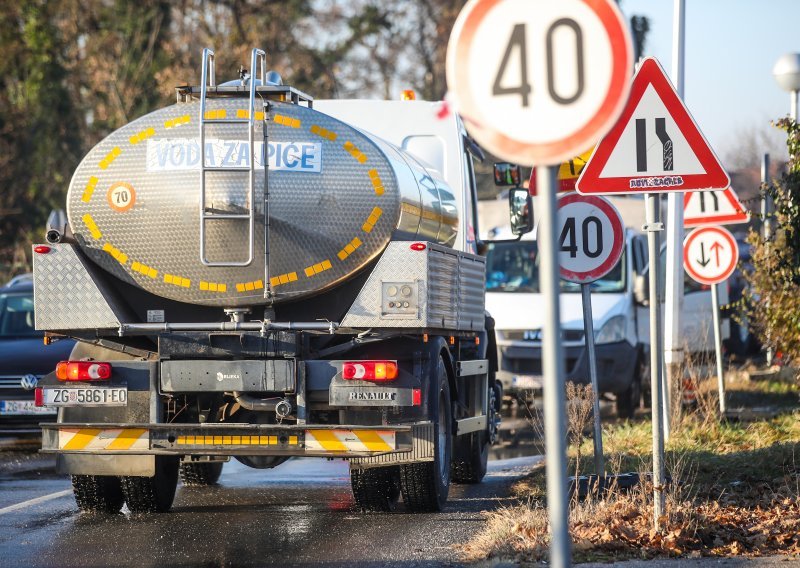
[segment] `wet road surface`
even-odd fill
[[[233,461],[225,465],[219,486],[206,488],[179,488],[173,511],[168,514],[130,515],[126,508],[116,516],[79,515],[75,505],[68,478],[54,473],[51,458],[30,453],[0,452],[0,567],[198,566],[259,566],[268,564],[286,566],[321,564],[332,566],[402,566],[459,565],[458,545],[466,541],[483,523],[482,512],[508,503],[509,484],[529,471],[542,457],[527,457],[490,461],[490,470],[482,484],[470,486],[452,485],[446,511],[436,514],[409,514],[401,503],[394,514],[365,514],[354,511],[347,462],[312,459],[294,459],[273,470],[253,470]]]

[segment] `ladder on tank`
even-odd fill
[[[255,107],[256,95],[256,68],[260,62],[260,77],[261,85],[266,85],[266,56],[263,50],[256,48],[252,50],[249,87],[248,117],[244,118],[209,118],[206,112],[209,87],[216,88],[215,75],[214,52],[207,48],[203,50],[202,59],[200,114],[199,129],[201,178],[200,191],[200,259],[203,265],[211,267],[241,267],[250,265],[254,257],[255,215],[255,164],[256,153],[254,140],[256,117]],[[207,165],[206,154],[206,126],[220,124],[236,124],[247,125],[250,156],[249,166],[225,167],[221,165]],[[247,260],[239,261],[209,260],[206,245],[206,224],[217,220],[233,220],[248,223],[248,251]],[[232,174],[248,173],[247,211],[243,213],[215,213],[207,211],[206,186],[208,172],[216,172]]]

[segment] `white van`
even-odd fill
[[[626,230],[624,253],[617,266],[603,278],[592,284],[592,309],[600,392],[615,394],[617,414],[621,417],[631,417],[638,406],[643,392],[649,393],[649,300],[647,292],[648,251],[646,237],[638,229],[641,219],[630,220],[626,212],[633,205],[644,211],[642,199],[617,198],[612,200],[629,226]],[[497,376],[508,394],[518,394],[525,390],[542,388],[541,340],[544,299],[539,290],[539,256],[534,232],[517,241],[487,243],[486,308],[495,320],[499,370]],[[589,383],[588,362],[585,345],[581,292],[579,286],[562,280],[560,298],[562,338],[568,379],[580,383]],[[713,352],[712,306],[710,290],[686,277],[684,287],[685,297],[681,323],[681,336],[689,352]],[[492,239],[510,238],[510,230],[503,228],[490,235]],[[720,286],[720,301],[727,304],[727,286]],[[662,248],[662,283],[664,278],[665,249]],[[723,337],[727,336],[727,322],[723,326]]]

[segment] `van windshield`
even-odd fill
[[[505,292],[536,293],[540,292],[539,279],[539,255],[536,241],[522,240],[516,242],[506,243],[489,243],[486,258],[486,290],[492,292]],[[615,267],[604,277],[590,284],[593,292],[606,293],[616,293],[624,291],[626,286],[625,253]],[[560,280],[560,289],[565,292],[576,292],[580,290],[580,285]]]

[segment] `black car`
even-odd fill
[[[34,387],[42,376],[54,370],[59,361],[68,359],[74,344],[74,340],[62,339],[45,346],[43,341],[44,333],[34,329],[33,281],[29,274],[15,278],[0,289],[0,434],[38,432],[38,422],[55,419],[55,409],[37,408],[34,403]]]

